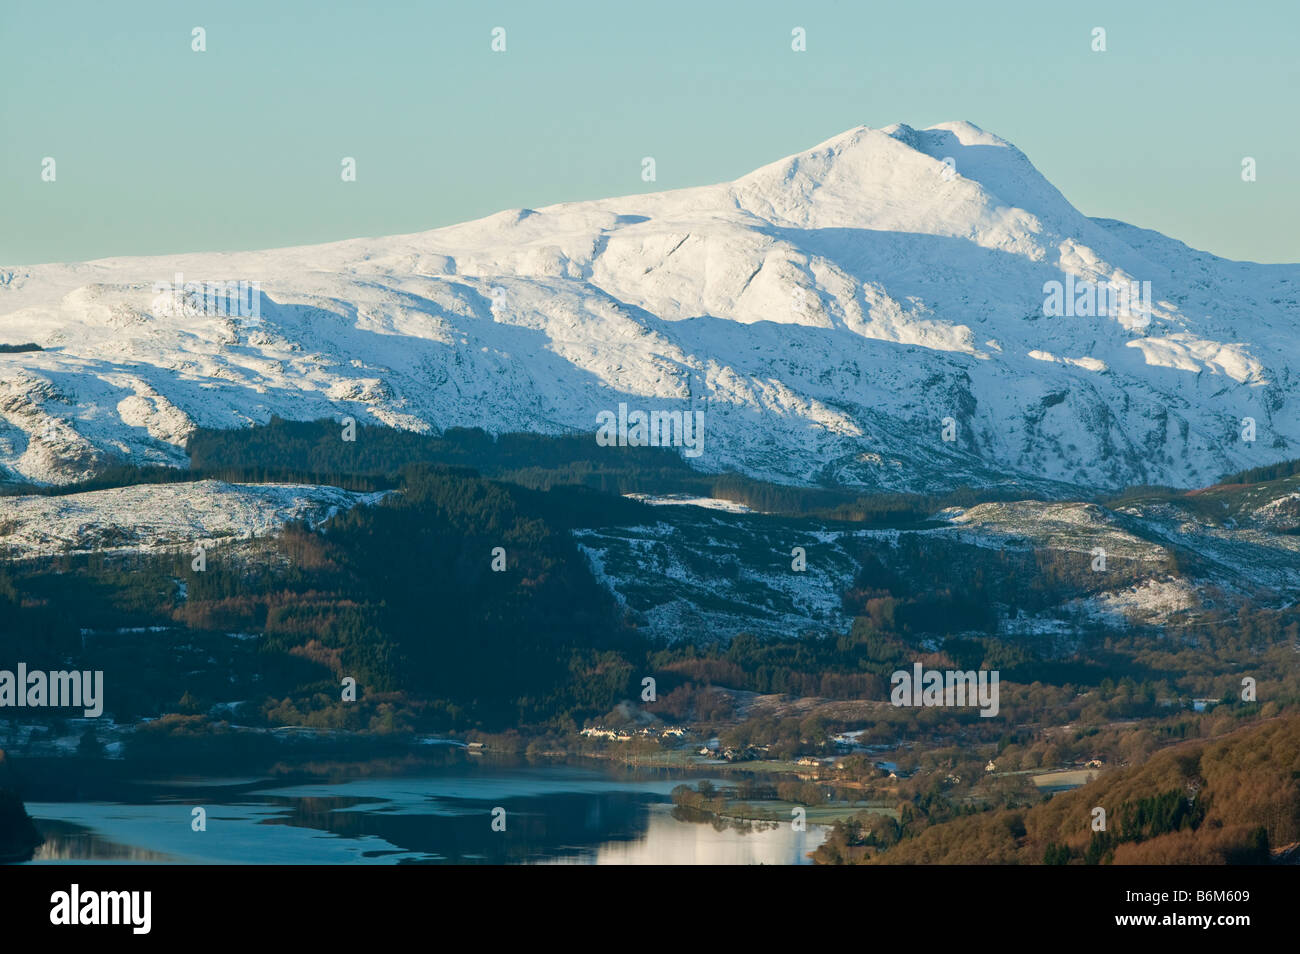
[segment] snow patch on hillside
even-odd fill
[[[222,539],[253,539],[273,533],[289,521],[303,521],[316,526],[343,509],[379,502],[388,492],[356,493],[335,487],[285,484],[234,484],[211,480],[197,482],[141,485],[56,496],[0,497],[0,547],[15,559],[64,553],[112,551],[207,543]]]

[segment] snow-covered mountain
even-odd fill
[[[493,431],[596,432],[598,411],[687,408],[704,411],[703,469],[736,469],[768,479],[918,490],[1003,482],[1107,488],[1136,483],[1206,484],[1228,471],[1300,455],[1300,266],[1228,262],[1142,228],[1081,215],[1012,144],[961,121],[924,129],[860,127],[727,184],[505,212],[474,222],[417,234],[250,253],[180,255],[0,269],[0,343],[36,342],[46,350],[0,355],[0,467],[9,479],[72,481],[116,460],[183,463],[182,443],[195,426],[232,427],[268,419],[346,416],[418,431],[476,425]],[[1151,282],[1150,313],[1129,308],[1098,317],[1046,317],[1045,282]],[[207,314],[159,287],[182,282],[257,282],[255,318]],[[1243,440],[1243,418],[1254,420],[1255,440]]]

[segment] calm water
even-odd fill
[[[634,776],[624,771],[563,765],[506,767],[473,762],[417,775],[356,778],[290,785],[258,778],[176,778],[137,782],[121,801],[29,802],[27,808],[46,840],[34,859],[36,863],[78,862],[275,863],[318,864],[353,863],[803,864],[825,837],[826,829],[810,824],[806,832],[794,832],[789,824],[745,830],[677,818],[668,794],[684,777]],[[498,807],[506,809],[506,832],[492,831],[492,811]],[[191,829],[193,807],[206,809],[207,831]]]

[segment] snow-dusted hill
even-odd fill
[[[640,524],[573,531],[592,572],[646,634],[664,638],[728,639],[743,631],[766,637],[847,632],[853,620],[843,606],[865,564],[884,566],[919,588],[936,567],[960,590],[975,571],[999,586],[997,630],[1001,635],[1069,636],[1088,626],[1113,627],[1186,621],[1249,602],[1263,606],[1291,605],[1300,586],[1300,484],[1299,476],[1248,487],[1228,487],[1202,494],[1134,501],[1112,509],[1092,503],[1031,500],[982,504],[944,511],[925,528],[868,528],[723,510],[717,500],[656,508],[655,519]],[[1056,604],[1039,608],[1029,590],[1049,578],[1031,562],[1036,554],[1074,571]],[[790,549],[804,547],[805,570],[793,571]],[[1022,569],[1004,559],[1015,553],[1031,560]],[[1099,550],[1109,562],[1097,564]]]
[[[213,480],[181,483],[140,485],[56,496],[0,496],[0,552],[13,559],[59,554],[194,546],[218,540],[248,540],[272,534],[289,521],[303,521],[316,526],[340,511],[381,500],[387,492],[357,493],[335,487],[282,484],[234,484]]]
[[[1149,231],[1080,214],[1012,145],[965,122],[926,128],[855,129],[727,184],[507,213],[420,234],[251,253],[186,255],[0,269],[0,343],[37,342],[46,351],[0,355],[0,474],[33,481],[67,482],[120,458],[181,464],[183,439],[196,426],[240,426],[276,415],[300,419],[344,415],[421,431],[456,426],[594,434],[601,410],[689,408],[704,411],[703,469],[733,468],[775,480],[921,489],[1006,481],[1112,487],[1135,483],[1206,484],[1228,471],[1300,455],[1300,268],[1225,261]],[[1102,317],[1046,317],[1044,283],[1076,280],[1151,282],[1151,314],[1128,310]],[[185,282],[258,282],[257,319],[195,313],[155,287],[179,274]],[[1242,440],[1243,417],[1255,420],[1256,440]]]

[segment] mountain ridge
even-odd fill
[[[1148,483],[1195,487],[1234,470],[1300,456],[1298,266],[1229,262],[1133,225],[1083,216],[1014,146],[968,122],[923,128],[860,126],[724,184],[515,210],[426,232],[265,251],[121,258],[0,270],[0,339],[38,342],[47,350],[0,355],[0,466],[10,479],[62,484],[121,461],[183,464],[183,442],[192,429],[343,415],[422,432],[456,426],[553,433],[595,431],[595,414],[619,406],[708,411],[702,468],[785,482],[927,492],[961,486],[1017,486],[1062,493]],[[1068,276],[1079,283],[1151,282],[1151,312],[1082,317],[1046,317],[1044,288]],[[195,314],[158,290],[180,273],[186,282],[257,282],[257,317]],[[1244,417],[1256,421],[1255,441],[1241,440]]]

